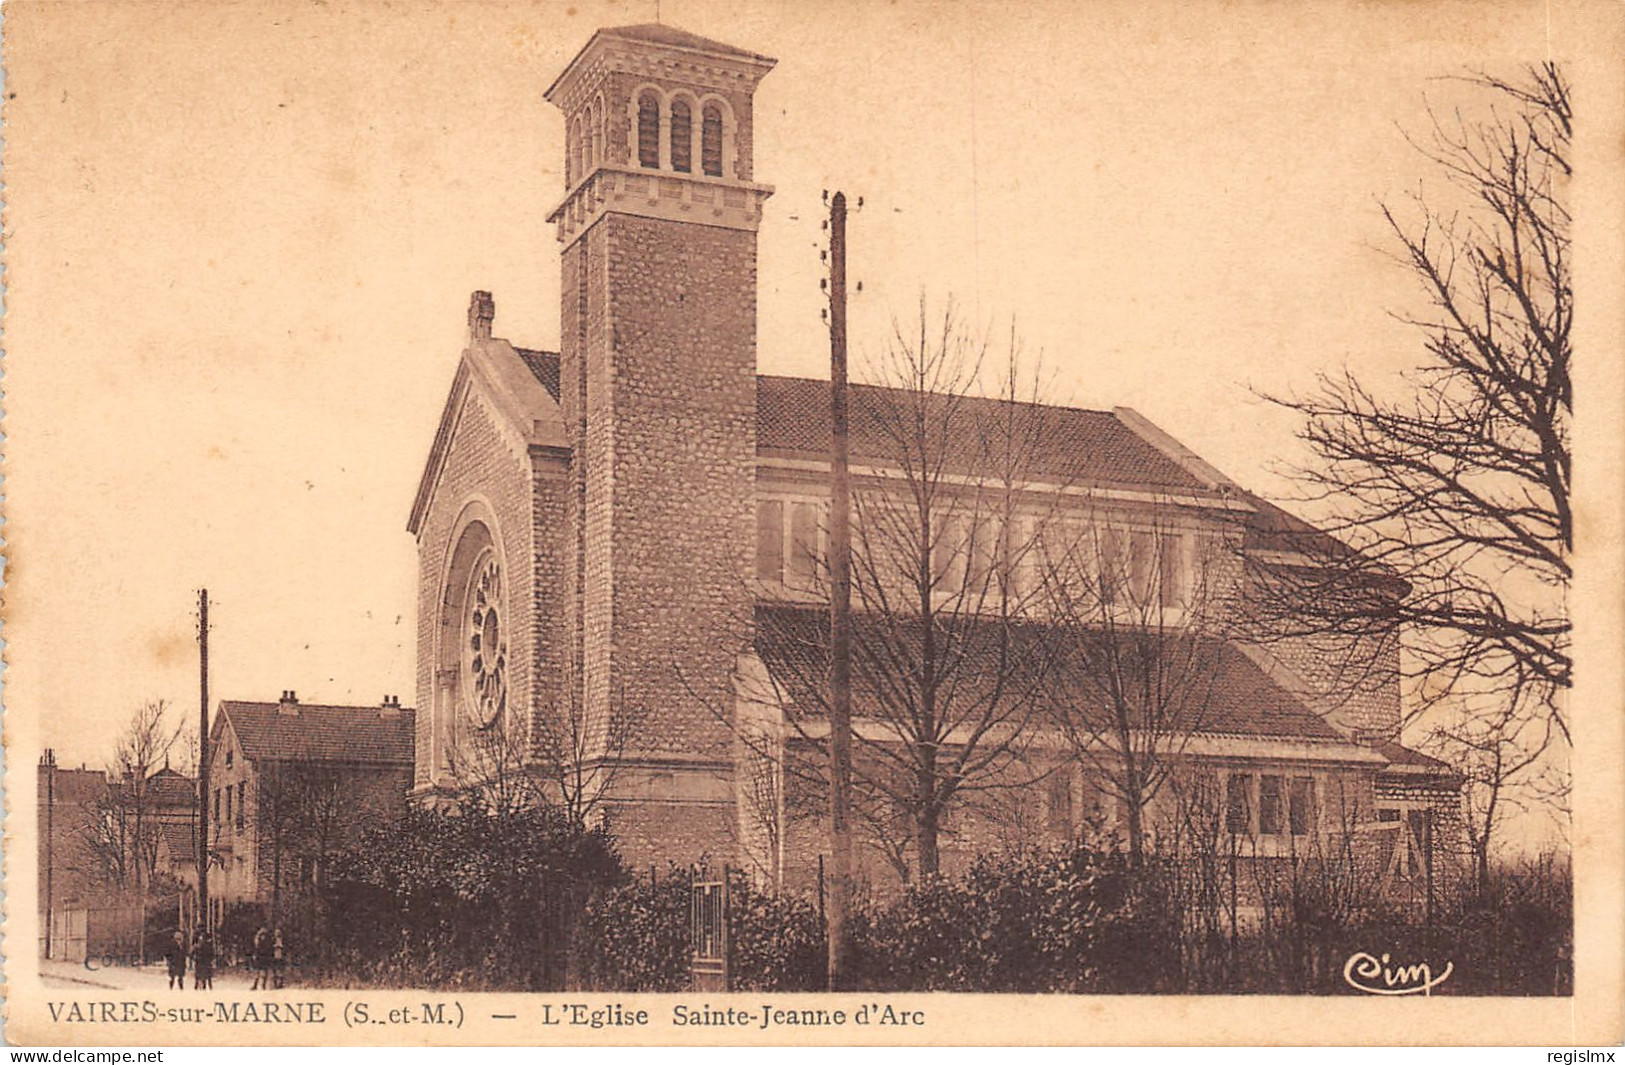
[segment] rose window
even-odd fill
[[[506,706],[507,680],[507,646],[502,617],[503,597],[501,568],[495,558],[487,556],[476,566],[470,590],[467,620],[467,665],[470,683],[470,697],[482,728],[490,728],[499,722]]]

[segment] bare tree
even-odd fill
[[[1067,480],[1066,469],[1043,463],[1056,457],[1055,426],[1033,402],[1038,375],[1022,376],[1016,340],[996,368],[987,345],[969,336],[950,305],[936,321],[922,302],[917,329],[896,328],[874,372],[881,385],[854,386],[850,403],[855,455],[885,471],[854,478],[851,577],[854,607],[852,682],[854,697],[853,812],[901,874],[908,876],[908,852],[922,875],[939,871],[942,825],[952,809],[977,792],[1030,783],[1024,755],[1040,703],[1045,650],[1044,629],[1031,618],[1038,587],[1018,578],[1031,541],[1024,524],[1042,520],[1050,503],[1026,503],[1023,490],[1029,477]],[[822,749],[829,633],[821,612],[785,608],[757,613],[758,643],[778,648],[772,666],[794,708],[787,729],[803,748]],[[789,548],[812,587],[823,582],[813,528]],[[822,772],[820,759],[808,759],[791,771],[815,779]]]
[[[579,684],[571,683],[568,668],[562,696],[537,716],[532,731],[531,762],[549,786],[549,794],[576,826],[584,828],[597,818],[612,795],[626,756],[641,735],[648,716],[647,705],[627,697],[624,686],[617,684],[603,716],[588,714]]]
[[[1042,538],[1045,607],[1054,633],[1049,716],[1089,776],[1122,813],[1131,862],[1142,865],[1146,848],[1145,812],[1183,760],[1190,737],[1212,722],[1213,696],[1229,659],[1240,653],[1224,642],[1233,605],[1231,555],[1217,530],[1202,534],[1181,530],[1158,516],[1140,519],[1131,528],[1124,517],[1089,511],[1083,519],[1052,522]]]
[[[544,782],[532,767],[532,742],[528,730],[509,713],[492,722],[483,721],[470,706],[456,723],[448,757],[450,772],[464,801],[477,802],[499,816],[520,812],[547,803]]]
[[[1374,648],[1403,626],[1416,716],[1431,724],[1436,749],[1463,762],[1479,794],[1475,845],[1481,872],[1506,790],[1552,766],[1545,748],[1569,743],[1565,703],[1572,668],[1567,600],[1572,545],[1570,328],[1572,312],[1567,195],[1571,114],[1568,84],[1560,67],[1547,62],[1511,81],[1484,75],[1456,80],[1490,97],[1478,115],[1430,113],[1430,129],[1413,143],[1447,183],[1382,209],[1398,248],[1396,259],[1419,281],[1428,309],[1397,316],[1423,333],[1425,360],[1401,381],[1400,399],[1348,372],[1322,378],[1313,394],[1272,400],[1305,416],[1302,436],[1317,460],[1296,472],[1310,500],[1324,504],[1326,537],[1302,536],[1296,546],[1312,565],[1270,565],[1259,607],[1267,620],[1291,636],[1345,636]]]
[[[603,812],[612,795],[626,755],[638,738],[647,714],[643,706],[623,697],[610,698],[607,716],[588,713],[579,687],[565,678],[559,698],[526,722],[511,714],[494,723],[479,720],[471,710],[459,719],[449,757],[451,774],[463,796],[479,801],[500,815],[543,805],[557,806],[577,827],[586,828]]]
[[[286,923],[290,893],[296,906],[319,907],[322,896],[320,890],[330,860],[357,837],[362,828],[373,823],[375,811],[369,804],[365,767],[347,766],[316,756],[308,748],[296,747],[277,759],[258,762],[253,780],[253,795],[243,792],[235,811],[237,831],[251,830],[259,871],[270,883],[270,917],[274,926]],[[215,824],[217,837],[228,826]]]
[[[165,764],[169,753],[179,739],[183,726],[170,724],[166,700],[148,700],[135,711],[118,736],[108,771],[108,787],[99,799],[85,840],[105,879],[121,892],[133,891],[138,895],[144,928],[148,892],[157,864],[160,830],[156,799],[149,786],[149,778]]]

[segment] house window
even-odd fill
[[[708,104],[703,108],[702,121],[702,130],[701,159],[703,173],[708,176],[721,177],[723,172],[723,150],[722,145],[723,123],[721,109],[715,104]]]
[[[791,548],[787,571],[786,583],[799,588],[810,588],[814,585],[817,575],[818,541],[818,509],[817,504],[798,502],[791,505]]]
[[[1232,774],[1226,780],[1226,829],[1230,834],[1245,835],[1250,832],[1250,778],[1242,774]]]
[[[782,580],[784,536],[783,524],[784,516],[784,504],[777,500],[759,500],[757,508],[757,554],[756,571],[759,579],[776,583]]]
[[[221,794],[220,789],[216,788],[214,793],[213,802],[213,817],[216,823],[220,823],[221,817]]]
[[[670,151],[673,170],[685,173],[692,172],[692,115],[689,103],[680,97],[672,101],[670,112]]]
[[[660,164],[659,144],[660,140],[660,106],[658,96],[652,91],[646,91],[640,97],[638,103],[638,157],[640,166],[647,168],[658,168]]]
[[[1314,778],[1298,777],[1292,779],[1289,796],[1289,819],[1291,834],[1295,836],[1305,836],[1311,833],[1315,821],[1314,806]]]
[[[234,749],[229,747],[228,747],[225,753],[225,766],[229,768],[233,765]]]
[[[244,826],[246,814],[245,791],[246,785],[246,781],[240,781],[237,786],[237,800],[236,827],[241,830]]]
[[[1283,778],[1267,775],[1260,777],[1259,815],[1259,830],[1262,835],[1280,835],[1283,829]]]
[[[232,788],[228,785],[225,789],[225,821],[232,821]]]

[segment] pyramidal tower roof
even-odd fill
[[[660,23],[643,23],[626,26],[600,29],[598,35],[608,37],[647,42],[665,46],[705,52],[745,59],[751,59],[772,62],[768,57]]]
[[[551,100],[558,89],[587,57],[599,53],[602,47],[612,42],[630,43],[690,53],[757,70],[757,78],[777,64],[776,59],[660,23],[642,23],[624,26],[598,29],[551,85],[544,95]]]

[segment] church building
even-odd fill
[[[625,857],[636,863],[709,859],[742,865],[772,885],[806,885],[827,842],[786,767],[817,745],[820,733],[791,637],[822,625],[819,566],[829,492],[829,383],[760,373],[756,348],[757,234],[772,188],[756,178],[753,95],[775,60],[661,24],[599,29],[545,93],[565,117],[565,193],[552,215],[561,249],[560,351],[527,350],[493,334],[496,307],[489,292],[472,295],[467,337],[407,524],[419,547],[414,795],[424,802],[469,786],[470,749],[505,742],[538,778],[600,791],[573,797],[608,818]],[[1405,875],[1434,841],[1433,819],[1452,817],[1460,782],[1445,765],[1401,746],[1397,644],[1386,677],[1351,690],[1307,642],[1246,646],[1213,636],[1214,659],[1225,666],[1178,745],[1177,758],[1218,772],[1227,830],[1282,853],[1330,824],[1333,792],[1358,794],[1343,819],[1379,841],[1380,862]],[[1189,616],[1204,557],[1292,564],[1297,538],[1314,530],[1243,489],[1135,412],[1039,407],[1022,415],[1044,424],[1046,445],[990,532],[963,524],[956,587],[993,568],[1030,590],[1042,580],[1038,561],[979,564],[975,541],[1005,543],[1046,516],[1121,564],[1136,597],[1168,609],[1158,617]],[[1118,817],[1061,736],[1035,714],[1024,721],[1036,738],[1008,761],[1067,763],[1065,772],[1043,771],[1017,800],[1032,839],[1068,834],[1091,816]],[[890,392],[869,386],[854,390],[853,491],[883,493],[907,473],[860,410],[885,406]],[[971,811],[944,825],[944,869],[1007,836],[1013,823]],[[873,738],[885,729],[858,693],[855,730]],[[864,849],[865,874],[878,881],[890,874],[881,847]],[[962,468],[957,484],[976,485],[978,472]]]

